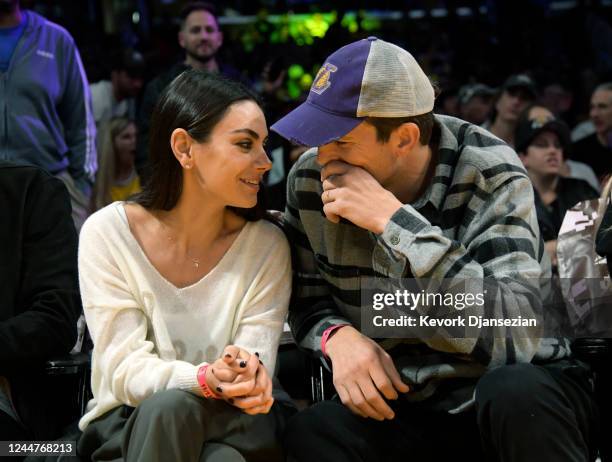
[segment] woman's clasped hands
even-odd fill
[[[253,354],[237,346],[227,345],[224,350],[221,357],[212,363],[206,370],[206,381],[210,389],[221,399],[251,415],[268,413],[274,401],[272,394],[272,381],[257,352]]]

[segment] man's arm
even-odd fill
[[[97,168],[96,145],[95,146],[96,130],[92,107],[91,96],[87,79],[78,50],[71,37],[64,37],[64,81],[63,96],[58,108],[59,114],[63,124],[65,140],[68,147],[69,172],[80,190],[88,194],[93,184]]]
[[[403,205],[383,188],[365,170],[344,164],[325,167],[324,176],[331,174],[336,176],[323,182],[324,189],[331,191],[331,200],[324,205],[324,213],[346,218],[358,226],[379,234],[373,262],[376,271],[388,275],[391,283],[411,274],[425,292],[439,292],[442,281],[447,292],[459,289],[468,281],[487,286],[486,304],[462,311],[464,316],[473,315],[489,318],[534,318],[542,311],[539,295],[539,278],[543,277],[541,263],[543,252],[533,201],[533,190],[525,171],[517,165],[500,162],[498,166],[483,171],[467,162],[462,163],[453,174],[456,184],[445,194],[453,196],[454,207],[441,211],[440,221],[458,229],[452,239],[409,204]],[[445,352],[468,355],[488,366],[518,362],[529,362],[538,349],[540,328],[522,327],[515,328],[495,327],[482,329],[469,335],[441,328],[424,332],[420,339],[434,349]],[[419,314],[437,317],[458,316],[462,313],[433,311],[430,306],[420,304],[415,307]],[[394,207],[387,207],[386,202],[394,202]],[[461,199],[466,193],[470,200]]]
[[[408,386],[403,383],[390,357],[380,346],[351,326],[349,321],[341,314],[332,298],[328,284],[319,273],[315,256],[300,219],[300,210],[312,203],[321,204],[319,193],[300,190],[296,186],[299,179],[309,176],[319,178],[319,171],[299,167],[307,154],[292,169],[288,177],[287,191],[287,203],[284,217],[288,238],[293,248],[293,262],[294,276],[292,297],[289,308],[289,322],[294,338],[300,347],[309,351],[316,357],[324,358],[323,347],[327,342],[326,353],[332,362],[334,385],[343,403],[355,414],[380,420],[394,418],[394,413],[384,399],[397,399],[399,393],[408,392]],[[333,332],[334,337],[328,337]]]
[[[299,194],[304,198],[310,197],[314,200],[319,201],[318,194],[303,191],[297,192],[296,187],[297,175],[320,174],[298,166],[302,163],[298,162],[289,173],[287,183],[287,199],[284,217],[285,229],[289,241],[292,247],[293,271],[293,289],[289,306],[289,323],[294,338],[298,345],[318,357],[322,357],[321,344],[323,334],[327,329],[340,325],[351,324],[338,310],[332,298],[328,284],[318,271],[316,259],[307,236],[301,223]]]
[[[23,366],[25,361],[36,361],[69,352],[76,340],[76,324],[81,308],[78,286],[77,263],[77,237],[71,216],[70,200],[62,181],[41,172],[33,180],[26,194],[23,235],[20,289],[17,299],[18,306],[7,307],[7,311],[18,314],[0,323],[0,367]],[[16,241],[5,245],[19,245]]]

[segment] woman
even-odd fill
[[[101,131],[100,136],[101,141],[99,155],[99,165],[93,197],[93,211],[97,210],[115,201],[124,200],[140,191],[141,187],[139,178],[135,169],[135,157],[137,130],[135,123],[127,118],[119,117],[110,120]]]
[[[569,130],[564,123],[556,119],[550,111],[543,107],[534,105],[526,109],[519,118],[515,135],[516,150],[520,157],[533,184],[536,210],[541,234],[545,243],[545,247],[551,258],[553,269],[557,267],[557,258],[556,253],[557,237],[564,216],[567,210],[580,201],[597,197],[598,193],[584,180],[562,177],[561,172],[563,160],[563,151],[569,146]]]
[[[86,319],[93,339],[92,388],[94,397],[79,425],[84,431],[78,450],[94,460],[161,461],[208,461],[281,460],[278,435],[291,408],[273,399],[271,377],[290,293],[291,275],[289,247],[281,231],[265,219],[258,197],[261,179],[272,166],[263,148],[268,134],[264,116],[253,95],[240,84],[190,69],[175,79],[163,93],[153,114],[150,145],[152,177],[135,201],[113,203],[90,217],[80,235],[79,262],[80,283]]]

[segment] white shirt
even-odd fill
[[[162,276],[150,262],[130,230],[123,202],[115,202],[92,215],[82,227],[79,245],[79,278],[85,316],[94,344],[92,360],[92,389],[94,397],[88,404],[88,411],[78,425],[83,430],[90,421],[120,405],[136,406],[157,391],[176,388],[202,395],[197,379],[197,371],[202,365],[218,359],[227,344],[237,344],[252,353],[257,352],[270,374],[274,369],[277,350],[291,291],[291,270],[289,246],[281,230],[268,221],[248,222],[218,264],[198,282],[183,288],[177,288]]]

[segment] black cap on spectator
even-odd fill
[[[495,90],[491,88],[484,84],[478,83],[468,84],[461,87],[458,94],[458,103],[462,106],[469,102],[473,97],[480,96],[490,97],[495,94]]]
[[[502,91],[519,88],[526,90],[532,97],[534,100],[537,96],[537,87],[533,79],[529,76],[525,74],[514,74],[507,79],[502,86]]]
[[[145,71],[145,61],[143,55],[135,49],[125,49],[115,53],[112,60],[112,70],[125,70],[131,77],[142,77]]]
[[[516,151],[524,153],[533,140],[541,133],[547,131],[554,132],[558,136],[565,155],[570,143],[570,134],[569,129],[565,123],[551,115],[547,116],[539,117],[522,118],[518,123],[515,134],[515,143]]]

